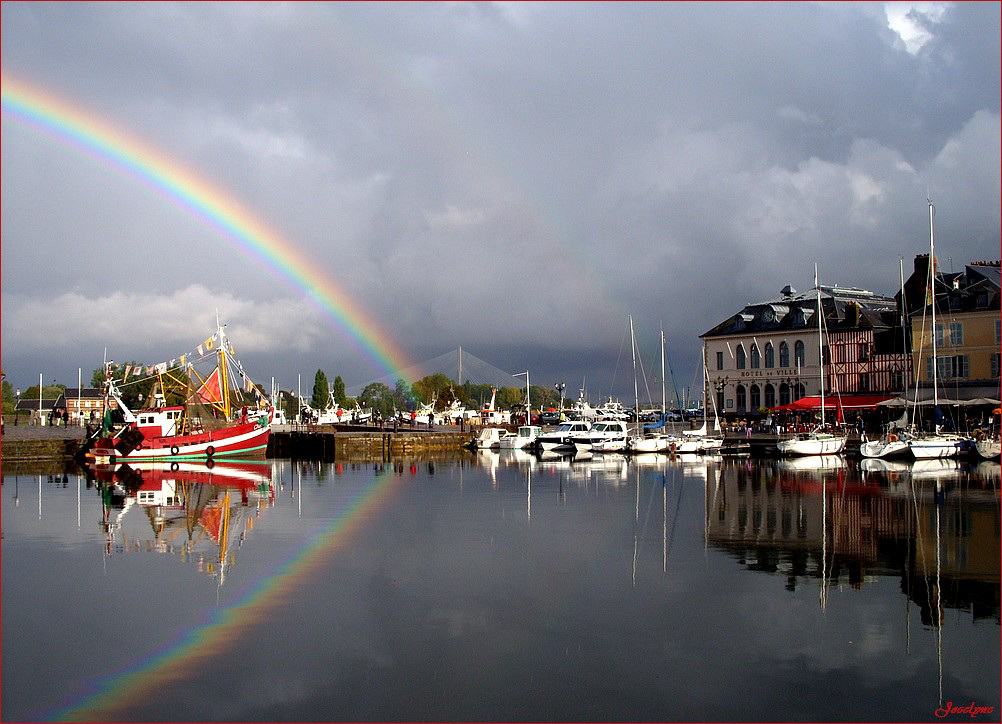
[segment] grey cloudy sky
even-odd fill
[[[343,290],[414,363],[460,346],[510,372],[529,369],[536,384],[585,379],[591,395],[632,394],[626,315],[633,315],[644,365],[656,365],[658,325],[663,321],[677,384],[698,386],[699,335],[749,302],[772,297],[786,284],[810,289],[817,261],[823,282],[895,293],[899,261],[928,250],[927,188],[936,204],[936,251],[944,266],[1000,257],[999,3],[334,3],[4,3],[1,7],[3,72],[86,110],[180,163],[256,213]],[[193,214],[116,166],[64,144],[4,111],[2,130],[2,334],[4,370],[16,387],[51,378],[75,386],[78,366],[88,374],[108,356],[154,363],[178,355],[212,333],[217,308],[250,375],[294,388],[297,372],[311,383],[317,367],[354,385],[386,374],[333,318],[308,301],[302,287]]]

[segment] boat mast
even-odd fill
[[[636,429],[637,434],[639,434],[640,425],[639,420],[639,397],[636,366],[636,349],[632,314],[629,318],[630,323],[631,341],[631,350],[633,362],[635,397]]]
[[[665,375],[665,339],[662,322],[660,333],[661,345],[661,363],[662,385],[662,401],[661,412],[662,422],[664,422],[666,413],[666,398]]]
[[[815,263],[815,282],[817,298],[817,305],[819,340],[820,387],[821,417],[821,428],[824,429],[825,423],[825,391],[824,368],[823,350],[822,327],[822,303],[820,285],[818,279],[818,270],[817,263]]]
[[[907,353],[907,346],[906,319],[905,296],[903,270],[903,257],[899,257],[899,275],[901,302],[902,351],[904,357]],[[905,421],[906,429],[910,428],[908,407],[907,402],[907,378],[903,370],[902,381],[904,387],[903,392],[903,396],[905,403]]]
[[[218,358],[218,365],[220,372],[220,387],[222,400],[224,419],[229,420],[231,411],[230,405],[226,353],[225,349],[226,345],[223,329],[219,323],[217,311],[217,330],[218,348],[217,352]]]
[[[934,233],[933,229],[934,207],[931,199],[927,198],[929,210],[930,238],[930,252],[929,267],[931,300],[927,299],[926,302],[931,302],[932,338],[932,369],[934,396],[933,421],[934,431],[936,427],[936,411],[938,407],[938,369],[936,328],[935,284],[936,280],[934,246]]]

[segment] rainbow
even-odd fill
[[[149,698],[153,691],[175,682],[190,679],[196,666],[220,654],[248,628],[264,621],[269,612],[285,603],[288,591],[309,581],[312,575],[336,553],[345,547],[368,520],[378,513],[405,483],[405,477],[388,466],[367,485],[362,486],[336,513],[328,525],[309,540],[290,561],[276,566],[274,573],[260,581],[225,608],[212,611],[206,620],[122,671],[111,674],[89,686],[89,690],[77,696],[77,702],[41,718],[50,721],[111,721],[135,704]]]
[[[0,105],[5,116],[77,150],[106,162],[149,186],[220,232],[236,246],[303,290],[311,301],[339,326],[367,358],[389,374],[400,374],[411,365],[386,332],[372,319],[332,280],[315,269],[299,248],[265,223],[229,194],[155,148],[79,107],[14,77],[4,70],[0,75]]]

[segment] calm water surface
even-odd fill
[[[707,459],[542,459],[507,451],[386,465],[338,465],[287,461],[145,470],[133,467],[95,477],[4,471],[2,505],[2,718],[6,720],[579,721],[972,721],[971,714],[936,716],[945,705],[993,707],[972,720],[999,721],[999,464],[866,464],[836,459],[791,462]]]

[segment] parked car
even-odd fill
[[[539,419],[539,424],[546,425],[555,425],[560,423],[560,411],[552,410],[540,412]]]

